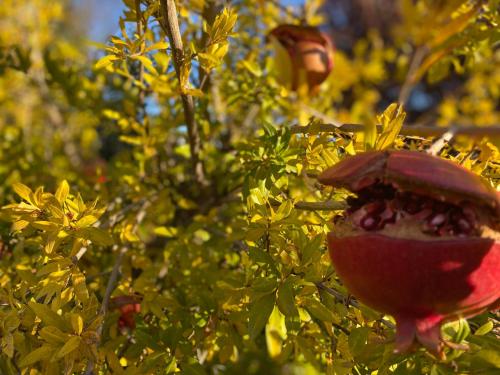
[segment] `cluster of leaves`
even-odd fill
[[[397,355],[393,353],[394,322],[354,300],[335,276],[324,244],[335,210],[342,210],[345,193],[321,187],[313,177],[347,155],[370,149],[404,148],[423,151],[433,143],[431,138],[399,136],[406,115],[400,105],[381,103],[378,88],[396,65],[399,72],[409,70],[408,46],[422,44],[420,20],[439,13],[434,51],[453,62],[459,54],[478,62],[463,65],[463,91],[446,99],[434,117],[443,125],[456,120],[475,121],[484,126],[499,117],[493,106],[485,105],[480,117],[467,109],[477,98],[489,104],[499,95],[490,82],[483,93],[475,92],[495,69],[487,57],[498,57],[492,32],[472,33],[477,17],[497,23],[495,1],[483,2],[475,8],[466,1],[455,1],[448,8],[430,1],[404,2],[409,15],[395,28],[406,40],[382,47],[376,34],[359,41],[352,56],[337,50],[332,74],[317,97],[306,98],[288,91],[278,83],[271,51],[266,47],[265,32],[280,23],[299,22],[291,8],[279,6],[277,1],[238,1],[229,9],[214,0],[176,1],[185,48],[184,57],[177,77],[161,9],[163,1],[125,0],[119,35],[111,37],[99,58],[89,58],[63,22],[72,12],[65,1],[8,0],[0,15],[0,40],[0,201],[2,205],[0,231],[0,374],[70,374],[74,373],[161,374],[181,372],[187,374],[373,374],[408,374],[495,373],[499,369],[498,319],[488,312],[469,321],[452,322],[443,329],[447,339],[458,344],[468,342],[470,350],[447,349],[447,361],[439,361],[423,351]],[[497,138],[456,138],[440,155],[460,163],[498,185],[499,177]],[[208,184],[199,186],[193,172],[191,140],[180,95],[195,97],[194,117],[201,139],[200,155]],[[120,313],[110,302],[113,297],[141,296],[134,330],[117,326]],[[325,118],[367,124],[363,132],[320,132]],[[320,0],[312,0],[304,7],[304,16],[311,24],[321,24]],[[297,131],[296,122],[309,125],[306,132]],[[463,42],[452,48],[443,46],[455,39]],[[455,103],[468,103],[450,114]],[[445,17],[457,20],[446,28]],[[409,14],[413,6],[423,17]],[[430,72],[422,68],[416,76]]]

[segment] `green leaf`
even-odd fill
[[[355,357],[361,354],[365,347],[368,341],[368,337],[370,329],[366,327],[358,327],[352,329],[348,341],[349,347],[351,354]]]
[[[49,345],[44,345],[27,354],[19,363],[19,367],[25,367],[42,360],[46,360],[50,359],[55,351],[55,348]]]
[[[327,322],[333,323],[334,322],[338,322],[339,319],[335,317],[332,311],[331,311],[319,301],[313,298],[308,298],[305,303],[304,308],[314,317],[322,321]]]
[[[28,305],[42,321],[44,323],[49,326],[54,326],[64,332],[68,328],[64,319],[55,312],[51,310],[48,306],[34,302],[30,301]]]
[[[78,348],[81,342],[81,338],[78,336],[72,336],[63,346],[58,352],[56,355],[56,358],[61,358],[72,352]]]
[[[249,316],[249,323],[248,323],[250,338],[254,339],[261,333],[265,326],[273,309],[275,301],[275,297],[274,293],[263,296],[251,305]]]
[[[298,316],[298,310],[295,303],[295,299],[293,291],[293,278],[289,278],[282,283],[278,289],[277,296],[277,304],[281,312],[286,316]]]
[[[474,335],[481,336],[486,334],[490,332],[494,327],[494,325],[492,321],[491,320],[484,324],[475,331]]]
[[[91,227],[81,228],[78,232],[81,238],[89,239],[93,242],[99,245],[106,246],[111,246],[113,243],[113,239],[109,233],[99,228]]]

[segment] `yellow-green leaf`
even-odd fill
[[[48,306],[31,301],[28,304],[29,306],[42,321],[44,323],[49,326],[54,326],[62,331],[66,331],[67,327],[66,323],[63,318],[49,308]]]
[[[63,180],[60,184],[55,194],[56,199],[57,199],[60,204],[63,204],[67,198],[69,193],[69,185],[67,181],[65,180]]]
[[[70,316],[70,321],[74,332],[79,335],[82,333],[83,329],[83,319],[80,315],[75,313],[71,313]]]
[[[63,346],[58,352],[56,355],[57,358],[61,358],[77,349],[79,346],[81,342],[81,338],[78,336],[72,336]]]
[[[251,339],[255,339],[262,331],[265,326],[272,311],[274,306],[275,298],[274,292],[262,297],[254,303],[250,310],[249,315],[249,332]]]
[[[33,193],[31,189],[25,185],[21,183],[14,183],[12,187],[16,194],[22,198],[23,199],[32,204],[33,204],[32,198]]]
[[[403,106],[393,103],[384,111],[382,115],[378,116],[377,119],[382,125],[382,132],[378,138],[374,149],[383,150],[389,148],[393,144],[397,137],[403,125],[406,114],[403,109]]]
[[[44,345],[40,347],[29,353],[23,358],[20,360],[19,365],[21,367],[25,367],[42,360],[46,360],[51,358],[55,350],[55,348],[49,345]]]

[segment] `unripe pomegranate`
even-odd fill
[[[329,37],[314,27],[307,26],[289,25],[288,24],[276,27],[269,33],[269,37],[275,39],[287,52],[290,64],[288,69],[281,67],[283,71],[281,72],[282,80],[286,84],[294,91],[298,90],[301,84],[307,84],[309,91],[313,93],[317,91],[321,83],[326,80],[332,69],[333,63],[333,46]],[[277,56],[277,59],[282,59],[282,56]]]
[[[367,305],[384,313],[393,315],[397,323],[396,351],[401,352],[410,349],[416,339],[437,356],[442,356],[443,342],[440,329],[442,323],[461,317],[470,317],[498,306],[500,302],[500,200],[498,194],[478,176],[451,161],[413,151],[373,151],[349,157],[322,173],[318,178],[321,183],[347,189],[357,195],[346,200],[349,206],[328,237],[328,243],[331,259],[339,277],[353,294]]]
[[[113,309],[118,309],[120,312],[120,316],[118,322],[118,327],[121,329],[129,328],[130,329],[135,329],[135,315],[141,311],[140,304],[141,299],[139,296],[131,295],[126,295],[122,296],[115,297],[110,300],[110,307]]]

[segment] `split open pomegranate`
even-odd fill
[[[335,218],[334,230],[328,236],[330,255],[337,273],[351,293],[367,305],[384,313],[393,315],[397,323],[396,352],[410,350],[416,339],[437,356],[442,356],[443,343],[440,330],[442,323],[460,317],[469,317],[498,306],[500,302],[500,200],[497,192],[476,175],[451,161],[413,151],[372,151],[349,157],[319,175],[320,183],[348,189],[356,195],[347,199],[348,206],[343,215]]]

